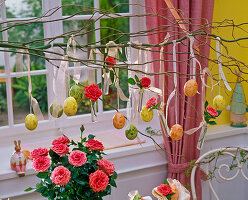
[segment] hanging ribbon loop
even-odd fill
[[[219,68],[219,72],[220,76],[224,83],[227,89],[230,91],[232,90],[227,81],[224,73],[222,67],[222,57],[221,59],[222,52],[222,48],[221,41],[220,37],[215,38],[217,39],[216,42],[216,49],[217,57]],[[221,44],[221,49],[220,47]],[[221,81],[220,79],[219,81]]]

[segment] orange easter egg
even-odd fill
[[[26,150],[24,150],[22,151],[23,155],[27,158],[25,159],[28,159],[30,155],[30,151]]]
[[[172,126],[170,132],[170,137],[174,140],[180,140],[182,138],[183,134],[183,128],[180,124],[176,124]]]
[[[185,83],[184,87],[184,91],[185,95],[189,97],[193,97],[196,93],[198,89],[198,85],[196,81],[197,80],[192,79],[190,80],[189,80]]]
[[[113,118],[113,126],[117,129],[122,129],[125,125],[125,118],[122,114],[118,112],[118,113],[115,114]]]

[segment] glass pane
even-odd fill
[[[99,1],[100,3],[100,9],[109,10],[110,10],[111,13],[128,13],[129,11],[129,4],[128,6],[129,0],[101,0]]]
[[[13,100],[14,116],[14,120],[15,124],[22,123],[24,123],[25,118],[28,113],[29,115],[30,109],[29,103],[28,84],[28,77],[22,77],[20,78],[13,78],[12,91],[13,89]],[[37,76],[33,76],[31,77],[32,81],[32,96],[37,99],[38,102],[45,119],[48,119],[48,115],[47,112],[48,108],[47,99],[47,85],[46,76],[44,75],[41,75]]]
[[[65,38],[65,42],[67,42],[69,38],[72,34],[76,36],[75,39],[80,45],[90,44],[95,41],[94,22],[93,20],[73,20],[69,21],[64,21],[63,24],[63,32],[66,33],[67,37]]]
[[[0,48],[0,74],[5,72],[4,66],[5,64],[4,57],[4,53],[3,50],[2,52],[3,48]],[[2,33],[0,33],[0,41],[2,41]]]
[[[9,42],[30,42],[39,39],[43,39],[44,33],[43,28],[43,24],[41,23],[33,23],[26,26],[17,26],[13,27],[8,30],[8,38]],[[31,60],[31,70],[34,70],[45,69],[45,60],[37,56],[32,55],[30,56]],[[10,65],[11,71],[16,71],[15,64],[16,66],[16,54],[12,53],[10,55]],[[33,47],[43,46],[44,44],[43,42],[37,41],[38,42],[34,42],[30,43],[30,46]],[[23,71],[26,71],[27,69],[24,63],[24,67]],[[9,28],[10,27],[15,24],[8,24]],[[36,52],[31,52],[34,54],[39,54]],[[39,53],[44,57],[44,53]],[[24,58],[25,59],[26,55]]]
[[[5,0],[6,8],[6,12],[7,18],[11,18],[26,17],[38,17],[42,15],[42,0],[7,0],[6,2]]]
[[[109,104],[117,108],[118,106],[117,91],[115,86],[113,85],[111,85],[109,91],[109,95],[106,95],[103,97],[104,101],[103,107],[104,111],[111,110],[113,110],[113,108],[109,106]],[[119,83],[121,88],[126,96],[126,97],[130,96],[127,94],[129,93],[128,88],[128,84],[126,82],[127,78],[128,80],[128,75],[127,70],[120,70],[119,73],[119,77],[120,81]],[[127,102],[123,101],[119,99],[119,108],[126,108]],[[113,77],[112,73],[111,76]]]
[[[67,16],[77,14],[77,15],[81,15],[92,14],[93,13],[94,1],[95,0],[63,0],[62,3],[63,7],[62,10],[63,16]]]
[[[8,120],[7,105],[6,88],[6,79],[0,79],[0,126],[3,126],[8,125]]]
[[[101,27],[101,43],[104,44],[108,43],[110,41],[114,41],[115,43],[119,43],[127,41],[129,41],[129,36],[127,35],[123,35],[123,33],[129,33],[129,18],[116,18],[114,19],[102,19],[100,23]]]

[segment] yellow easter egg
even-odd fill
[[[183,134],[183,128],[180,124],[176,124],[172,126],[170,132],[170,137],[174,140],[180,140],[182,138]]]
[[[189,80],[185,83],[184,87],[184,91],[185,95],[189,97],[193,97],[196,93],[198,89],[198,85],[196,81],[197,80],[192,79],[190,80]]]
[[[224,110],[225,106],[225,100],[223,96],[219,95],[215,96],[213,100],[213,104],[214,108],[218,111],[220,111]]]
[[[146,122],[148,122],[152,120],[153,118],[153,110],[148,108],[145,106],[144,106],[141,111],[140,114],[142,120]]]
[[[75,99],[76,98],[70,97],[69,97],[65,99],[64,104],[64,113],[68,116],[72,116],[76,114],[77,110],[77,103]]]
[[[118,113],[115,114],[113,118],[113,126],[117,129],[122,129],[125,125],[125,117],[122,115],[124,114],[122,114],[118,112]]]
[[[25,119],[25,125],[28,130],[32,130],[36,129],[37,125],[38,125],[38,121],[35,115],[33,114],[28,114]]]

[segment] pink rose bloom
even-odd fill
[[[157,186],[157,190],[166,197],[168,195],[172,193],[172,189],[171,186],[170,186],[166,184],[161,184],[158,188]]]
[[[60,167],[56,167],[53,171],[51,175],[52,182],[56,184],[57,185],[61,185],[59,186],[65,185],[70,181],[71,177],[71,173],[68,169],[63,166],[58,166]]]
[[[115,169],[114,164],[109,161],[105,159],[102,159],[97,162],[100,170],[104,171],[108,176],[113,175],[115,171]]]
[[[36,158],[40,156],[47,156],[49,152],[49,150],[45,148],[37,148],[39,149],[35,149],[30,153],[30,157],[29,157],[32,161],[35,157]]]
[[[86,163],[87,160],[86,153],[83,152],[78,150],[74,150],[76,151],[72,151],[68,157],[68,160],[70,164],[77,167],[81,166]]]
[[[70,142],[70,140],[66,137],[62,136],[64,137],[60,137],[53,140],[52,145],[61,144],[69,144]]]
[[[87,142],[86,141],[85,147],[89,148],[91,150],[98,150],[103,151],[104,147],[102,143],[96,140],[92,139],[90,140]]]
[[[41,157],[34,158],[32,163],[32,167],[38,172],[43,172],[47,171],[50,166],[50,159],[48,157],[44,156],[39,156]]]
[[[54,152],[61,156],[66,155],[68,153],[69,149],[69,147],[65,144],[57,144],[52,147],[51,148]]]
[[[155,97],[151,97],[153,98],[150,98],[146,104],[146,107],[149,108],[156,105],[157,103],[157,101]]]
[[[218,112],[213,108],[211,106],[207,106],[206,109],[209,114],[214,117],[217,117],[218,116]]]
[[[107,187],[109,182],[109,178],[108,177],[103,171],[99,170],[95,171],[94,173],[90,174],[89,179],[89,184],[91,188],[92,188],[94,192],[99,192],[105,190]]]

